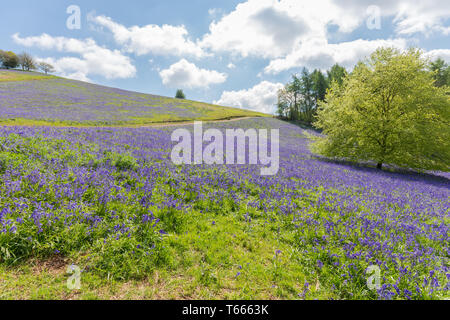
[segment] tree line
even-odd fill
[[[300,74],[293,74],[291,81],[286,84],[278,93],[277,109],[276,113],[281,119],[298,122],[308,125],[312,125],[316,120],[317,113],[320,103],[325,101],[327,93],[333,85],[340,87],[344,84],[344,79],[349,76],[348,71],[342,66],[336,64],[324,73],[320,70],[316,69],[310,73],[307,68],[303,68]],[[436,87],[450,86],[450,67],[443,59],[440,58],[428,64],[427,68],[432,74]]]
[[[17,55],[17,54],[11,51],[6,51],[0,50],[0,67],[7,69],[14,69],[19,68],[23,70],[23,71],[27,71],[40,70],[46,74],[51,73],[55,71],[54,67],[50,64],[45,62],[38,62],[29,54],[25,52],[21,54]]]
[[[336,64],[325,73],[317,69],[311,72],[307,68],[303,68],[300,74],[293,74],[291,81],[286,84],[278,93],[277,112],[278,116],[286,120],[302,122],[308,124],[312,124],[314,120],[319,102],[324,101],[327,91],[333,82],[337,82],[340,86],[347,73],[346,69],[338,64]]]
[[[345,76],[348,74],[345,68],[336,63],[326,74],[317,69],[310,73],[307,68],[303,68],[300,74],[292,74],[292,80],[285,85],[278,93],[277,111],[277,115],[281,118],[286,120],[302,122],[310,125],[314,122],[319,102],[324,101],[328,90],[334,81],[341,85]]]

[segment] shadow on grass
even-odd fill
[[[306,130],[311,130],[316,132],[320,134],[323,131],[321,130],[316,128],[311,124],[310,123],[298,120],[290,120],[283,118],[278,117],[274,117],[274,118],[279,120],[296,126]]]
[[[419,181],[431,184],[432,185],[445,188],[450,189],[450,173],[449,177],[443,176],[441,172],[436,172],[428,171],[422,172],[411,169],[403,168],[385,164],[382,170],[376,168],[376,164],[372,162],[357,162],[346,160],[333,159],[311,154],[311,159],[313,159],[322,162],[336,164],[342,166],[348,167],[353,170],[367,173],[384,175],[384,176],[407,181]]]

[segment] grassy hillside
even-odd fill
[[[48,76],[38,73],[7,70],[0,70],[0,125],[122,125],[141,125],[153,123],[186,121],[195,120],[217,120],[251,116],[268,116],[263,114],[241,109],[218,106],[210,104],[188,100],[183,100],[122,90],[53,76]]]
[[[449,297],[448,274],[450,186],[447,174],[421,174],[389,172],[359,166],[324,161],[313,156],[308,147],[313,132],[270,118],[251,118],[234,122],[206,123],[204,129],[215,128],[223,133],[232,128],[280,129],[280,172],[274,177],[260,176],[260,165],[226,165],[176,166],[170,161],[171,133],[176,127],[153,128],[96,128],[0,127],[0,299],[339,299],[441,299]],[[67,268],[73,263],[82,269],[80,291],[67,288]],[[369,266],[379,266],[381,288],[377,291],[367,286]]]

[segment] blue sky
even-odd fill
[[[141,92],[173,96],[177,88],[182,88],[190,99],[270,112],[276,100],[276,92],[295,73],[304,68],[325,70],[336,62],[349,68],[380,46],[393,46],[403,49],[413,45],[422,48],[431,59],[440,56],[450,63],[450,5],[448,1],[328,0],[303,1],[299,0],[274,0],[222,1],[210,0],[120,1],[32,0],[4,2],[0,14],[0,49],[18,52],[27,51],[38,59],[52,63],[56,67],[58,75]],[[67,12],[68,7],[74,5],[80,9],[80,28],[67,28],[67,19],[73,26],[78,16],[76,11]]]

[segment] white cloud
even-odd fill
[[[269,114],[275,112],[275,106],[277,102],[278,90],[283,87],[283,83],[274,83],[266,81],[262,81],[262,82],[247,90],[233,91],[224,91],[222,94],[220,99],[213,102],[216,104],[226,106],[236,107],[244,109],[248,109]]]
[[[405,40],[399,37],[422,33],[427,35],[434,32],[449,34],[448,20],[450,16],[450,7],[447,0],[426,1],[422,0],[319,0],[309,1],[287,0],[249,0],[237,5],[233,11],[225,15],[217,22],[211,23],[209,32],[202,38],[201,46],[218,53],[227,52],[244,57],[251,56],[267,58],[272,60],[266,71],[275,72],[288,69],[306,61],[312,68],[329,64],[323,60],[352,64],[380,45],[391,45],[403,48]],[[330,41],[329,26],[337,26],[340,33],[349,33],[366,24],[369,17],[368,6],[379,6],[381,16],[390,18],[394,24],[397,38],[392,40],[361,40],[335,44]]]
[[[93,82],[86,76],[89,72],[87,63],[83,60],[78,58],[72,57],[65,57],[58,59],[53,58],[36,58],[37,62],[45,62],[53,65],[55,69],[55,73],[63,77],[71,79],[89,82]]]
[[[74,78],[86,80],[89,75],[98,75],[109,79],[133,77],[136,73],[136,69],[129,58],[117,50],[111,50],[97,45],[95,41],[91,39],[80,40],[71,38],[59,37],[53,37],[45,33],[40,36],[21,38],[19,34],[13,34],[13,40],[19,44],[28,47],[37,47],[47,50],[56,50],[60,52],[79,54],[80,58],[76,57],[66,57],[58,59],[50,59],[55,66],[58,73],[65,76],[70,75]]]
[[[232,69],[236,68],[236,67],[233,63],[229,63],[227,66],[227,68]]]
[[[162,78],[163,84],[171,87],[190,88],[206,88],[213,84],[219,84],[225,82],[227,78],[227,74],[216,72],[218,71],[198,68],[195,64],[191,63],[184,59],[182,59],[176,63],[171,65],[168,69],[161,70],[159,74]]]
[[[151,53],[158,55],[174,55],[176,56],[189,55],[197,57],[202,57],[206,55],[199,45],[188,38],[188,32],[184,26],[179,26],[165,25],[161,26],[155,25],[147,25],[142,27],[134,26],[128,28],[120,24],[115,22],[110,17],[100,16],[91,18],[91,21],[110,30],[113,34],[115,41],[119,44],[125,47],[126,51],[142,55]]]
[[[306,66],[312,69],[327,69],[336,63],[351,69],[358,61],[368,56],[379,47],[387,46],[394,47],[404,50],[407,46],[406,40],[402,39],[384,40],[365,40],[359,39],[354,41],[335,44],[331,44],[326,41],[313,41],[306,43],[295,49],[290,54],[283,58],[272,60],[269,65],[265,68],[264,73],[276,74],[296,67]]]
[[[364,23],[368,17],[363,14],[369,6],[378,6],[382,17],[388,17],[392,18],[396,33],[399,35],[411,35],[417,33],[428,35],[435,32],[448,35],[450,31],[450,27],[444,25],[450,17],[450,7],[447,0],[400,0],[396,1],[388,0],[332,0],[335,4],[345,8],[357,23]]]
[[[211,23],[209,33],[205,35],[201,43],[202,46],[217,52],[228,52],[245,57],[251,55],[269,58],[282,56],[290,52],[295,42],[303,36],[314,32],[302,16],[293,14],[286,5],[277,1],[267,0],[250,0],[246,2],[239,4],[234,11],[222,17],[220,21]]]
[[[201,45],[216,52],[229,52],[243,57],[252,56],[267,58],[277,58],[286,56],[294,49],[307,42],[327,40],[329,26],[334,25],[338,27],[339,31],[348,33],[353,31],[363,23],[367,18],[366,10],[369,5],[362,5],[356,0],[339,1],[331,0],[300,1],[295,0],[249,0],[240,4],[230,13],[222,17],[220,21],[211,23],[209,33],[203,37]],[[385,0],[382,3],[390,3]]]
[[[437,50],[432,50],[425,53],[425,56],[432,60],[437,60],[435,59],[440,58],[442,59],[448,63],[450,63],[450,49],[435,49]]]
[[[450,32],[450,27],[444,25],[446,21],[450,18],[450,6],[447,0],[422,1],[402,1],[399,3],[394,21],[396,24],[396,33],[401,34],[408,35],[416,33],[422,33],[428,35],[432,33],[441,33],[447,36]]]

